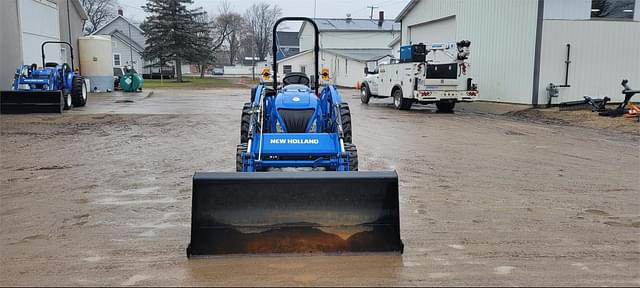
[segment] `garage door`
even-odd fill
[[[40,66],[42,62],[41,55],[41,44],[45,41],[60,41],[60,28],[59,23],[58,8],[55,0],[25,0],[18,1],[19,5],[20,24],[22,33],[23,62],[29,64],[36,63]],[[61,47],[57,44],[51,44],[46,47],[45,51],[47,58],[47,62],[61,62]],[[53,23],[53,25],[46,24]]]

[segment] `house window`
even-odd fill
[[[306,66],[302,65],[300,67],[300,72],[305,73],[306,73]]]
[[[283,67],[283,71],[285,74],[288,73],[292,72],[292,66],[290,65],[284,65]]]
[[[117,67],[121,66],[121,55],[117,53],[114,53],[113,56],[113,64],[116,68]]]
[[[591,19],[633,19],[634,13],[635,1],[639,0],[592,0],[591,13]]]

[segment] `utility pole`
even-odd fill
[[[371,5],[373,6],[368,6],[366,7],[371,9],[370,18],[371,21],[373,17],[373,10],[379,8],[378,6],[375,6]]]

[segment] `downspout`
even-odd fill
[[[542,37],[542,33],[544,16],[544,0],[538,0],[537,22],[536,31],[535,53],[534,60],[533,80],[532,99],[532,104],[535,108],[538,104],[539,92],[540,70]]]
[[[71,29],[70,17],[70,13],[69,4],[70,6],[69,0],[67,0],[67,13],[68,31],[68,35],[69,39],[68,42],[71,43],[72,43]],[[73,68],[73,55],[71,55],[71,56],[72,63],[71,64]],[[70,51],[71,54],[74,52],[72,51]]]

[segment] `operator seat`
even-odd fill
[[[282,81],[283,83],[283,87],[294,84],[303,85],[309,87],[310,81],[310,79],[305,73],[301,72],[290,72],[285,74]]]

